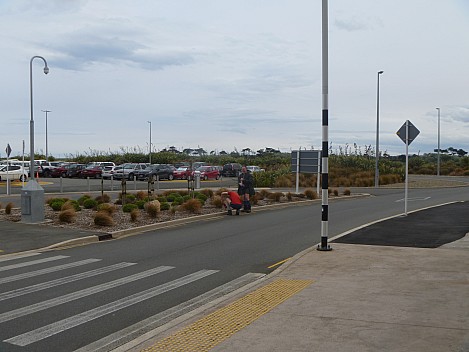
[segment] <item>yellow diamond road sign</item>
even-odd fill
[[[420,132],[409,120],[407,120],[396,133],[401,139],[405,144],[407,138],[407,142],[409,146],[413,140],[417,137]],[[408,134],[406,139],[406,137],[406,123],[408,126]]]

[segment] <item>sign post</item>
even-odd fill
[[[420,132],[409,120],[407,120],[396,133],[406,145],[406,153],[405,176],[405,214],[407,217],[407,211],[408,189],[408,147],[413,140],[417,137]]]
[[[7,146],[5,150],[7,155],[7,179],[6,181],[7,195],[10,195],[11,191],[10,190],[10,183],[9,166],[9,157],[11,153],[12,150],[9,144],[7,144]]]

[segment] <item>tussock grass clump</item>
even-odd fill
[[[280,175],[276,180],[274,184],[275,187],[292,187],[293,184],[291,179],[289,175]]]
[[[113,219],[107,212],[103,211],[98,211],[94,217],[94,224],[98,226],[112,226],[114,225],[114,221]]]
[[[350,189],[345,189],[343,192],[344,195],[346,196],[350,196],[351,193]]]
[[[78,201],[74,200],[69,200],[62,204],[61,211],[68,210],[68,209],[72,209],[75,211],[80,211],[81,209],[80,205],[79,205]]]
[[[130,213],[130,218],[131,222],[136,222],[138,220],[140,213],[138,209],[133,209]]]
[[[211,204],[217,208],[222,208],[223,204],[223,202],[221,196],[217,195],[216,195],[211,198]]]
[[[339,194],[338,190],[336,189],[334,189],[333,192],[334,196],[338,196]]]
[[[197,199],[191,199],[181,205],[182,209],[183,209],[191,213],[200,213],[201,211],[202,206],[201,202]]]
[[[208,198],[212,198],[214,195],[214,191],[210,189],[204,189],[199,192],[204,195]]]
[[[148,194],[147,192],[142,191],[138,191],[136,194],[136,199],[139,200],[145,200],[147,198]]]
[[[266,190],[262,190],[258,192],[259,201],[260,200],[267,198],[268,198],[271,193],[270,191]]]
[[[250,201],[251,205],[258,205],[259,198],[258,197],[258,193],[256,193],[256,194],[250,197]]]
[[[9,202],[5,207],[5,213],[8,215],[10,215],[12,211],[14,205],[12,204],[14,203]]]
[[[107,194],[102,194],[104,195],[97,196],[95,199],[99,204],[106,203],[110,203],[111,199],[109,195]]]
[[[280,202],[281,198],[285,195],[281,192],[273,192],[275,193],[270,193],[268,196],[268,198],[275,201],[276,202]]]
[[[71,223],[75,220],[76,214],[76,212],[73,206],[71,208],[67,208],[63,210],[59,213],[59,221],[62,223]]]
[[[318,196],[317,192],[311,189],[307,189],[304,192],[304,196],[305,194],[306,198],[313,200],[318,198]]]
[[[292,193],[290,192],[288,192],[286,196],[288,201],[292,201],[293,197]]]
[[[158,200],[154,200],[145,204],[145,210],[150,217],[153,218],[157,218],[161,210],[161,204]]]
[[[96,211],[101,211],[106,212],[110,215],[114,214],[117,209],[113,204],[107,203],[101,203],[100,205],[99,203],[96,209],[98,210]]]

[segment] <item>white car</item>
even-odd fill
[[[265,170],[266,169],[262,169],[258,166],[254,166],[250,165],[252,166],[246,166],[247,170],[248,170],[252,173],[257,172],[264,172]]]
[[[18,180],[23,181],[27,180],[27,171],[21,166],[17,165],[13,165],[7,166],[8,165],[3,165],[1,166],[0,167],[0,181],[4,181],[8,179],[13,180]]]
[[[102,169],[102,174],[101,174],[103,179],[111,179],[111,176],[113,176],[116,170],[116,169],[120,168],[117,166],[104,166],[103,171]]]

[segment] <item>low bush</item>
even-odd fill
[[[77,200],[80,205],[83,206],[85,201],[85,200],[90,199],[91,199],[91,196],[89,195],[84,195]]]
[[[8,215],[10,215],[13,208],[13,203],[9,202],[5,207],[5,213]]]
[[[73,207],[62,210],[59,214],[59,221],[62,223],[72,223],[74,220],[76,216],[76,212],[74,208]]]
[[[281,192],[275,192],[270,194],[269,194],[268,198],[275,201],[276,202],[280,202],[280,199],[285,195]]]
[[[345,196],[349,196],[351,193],[350,189],[345,189],[343,193]]]
[[[339,194],[338,190],[336,189],[334,189],[333,192],[334,196],[338,196]]]
[[[130,218],[131,222],[136,222],[138,219],[140,213],[138,209],[133,209],[130,213]]]
[[[160,209],[161,211],[168,210],[169,210],[171,206],[170,203],[166,202],[160,202]]]
[[[183,209],[191,213],[200,213],[201,211],[202,206],[201,202],[197,199],[191,199],[181,205],[182,209]]]
[[[311,189],[307,189],[304,192],[304,196],[305,194],[306,198],[313,200],[313,199],[317,199],[318,197],[318,196],[317,192]]]
[[[132,210],[137,209],[138,209],[138,206],[135,204],[130,203],[128,204],[123,205],[122,210],[123,212],[130,213]]]
[[[115,206],[113,204],[107,203],[101,203],[100,205],[99,203],[96,209],[98,210],[96,211],[100,211],[108,213],[110,215],[111,215],[117,210]]]
[[[113,226],[114,224],[113,218],[106,212],[104,211],[98,211],[94,217],[94,224],[98,226]]]
[[[103,203],[110,203],[111,199],[109,195],[105,194],[98,196],[94,199],[100,204]]]
[[[144,209],[144,206],[147,201],[143,200],[137,200],[135,203],[136,206],[140,209]]]
[[[204,189],[199,192],[203,194],[208,198],[212,198],[214,195],[214,194],[213,190],[209,189]]]
[[[211,198],[211,204],[217,208],[222,208],[223,204],[223,200],[222,200],[221,196],[216,195]]]
[[[184,203],[185,202],[187,201],[192,198],[191,197],[190,195],[186,195],[182,197]]]
[[[73,209],[75,211],[80,211],[81,209],[80,204],[75,200],[68,200],[62,205],[61,210],[62,211],[69,209]]]
[[[138,191],[136,194],[136,199],[139,200],[145,200],[147,198],[148,194],[147,192],[142,191]]]
[[[292,201],[293,197],[292,193],[290,192],[288,192],[286,196],[288,200],[288,201]]]
[[[151,201],[145,204],[145,210],[150,217],[153,218],[157,218],[161,210],[161,204],[159,201],[155,200],[153,201]]]
[[[49,202],[49,206],[55,211],[59,211],[61,210],[63,205],[69,200],[65,198],[52,198],[52,199],[47,202]]]
[[[97,207],[98,203],[95,199],[89,198],[88,198],[83,201],[83,207],[86,209],[95,209]]]

